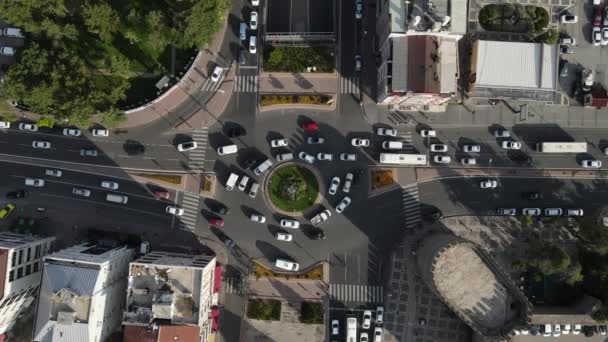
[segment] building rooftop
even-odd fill
[[[405,33],[406,31],[433,32],[448,30],[452,33],[462,34],[466,33],[467,5],[467,0],[412,0],[408,1],[398,0],[390,0],[391,33]],[[447,22],[449,22],[445,27],[441,27]]]
[[[199,338],[199,326],[171,325],[161,325],[159,329],[159,333],[158,342],[197,342]]]

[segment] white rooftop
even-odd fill
[[[478,40],[478,44],[476,72],[476,86],[494,88],[526,88],[552,90],[556,88],[556,78],[558,58],[557,46],[538,43],[528,43]]]

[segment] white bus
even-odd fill
[[[415,165],[427,165],[427,156],[423,154],[402,154],[384,153],[380,153],[380,163],[385,164],[394,164]]]
[[[544,153],[587,153],[587,142],[542,142],[537,144],[537,151]]]
[[[346,342],[357,342],[357,318],[355,317],[348,317],[346,321],[347,321]]]

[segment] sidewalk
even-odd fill
[[[491,169],[491,170],[476,168],[469,169],[465,168],[435,168],[428,167],[424,168],[416,168],[416,182],[429,181],[435,179],[447,177],[467,177],[484,176],[507,177],[536,178],[574,178],[585,179],[606,178],[608,175],[601,171],[583,170],[536,169],[503,168],[499,169]]]

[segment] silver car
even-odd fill
[[[328,153],[318,153],[317,158],[319,160],[328,161],[332,161],[333,159],[333,155]]]
[[[291,153],[284,153],[276,156],[276,160],[279,161],[288,161],[293,159],[293,154]]]
[[[298,156],[299,156],[300,159],[307,162],[311,164],[314,163],[315,159],[315,157],[307,153],[302,151],[303,152],[300,152]]]
[[[346,177],[345,178],[345,182],[343,186],[343,192],[348,193],[349,193],[352,182],[354,178],[354,175],[351,173],[347,173]]]
[[[463,148],[464,152],[471,153],[479,153],[480,151],[480,146],[478,145],[464,145]]]
[[[73,128],[65,128],[63,131],[63,135],[66,136],[70,136],[77,137],[81,136],[81,132],[79,129]]]
[[[340,178],[338,177],[333,177],[331,181],[330,182],[330,186],[328,192],[330,195],[334,195],[336,194],[340,184]]]
[[[356,161],[357,159],[356,154],[352,153],[341,153],[340,156],[340,160],[345,161]]]
[[[345,196],[338,204],[335,209],[337,213],[341,213],[350,205],[351,201],[351,199],[347,196]]]

